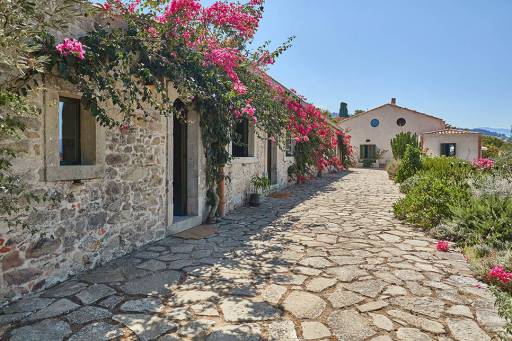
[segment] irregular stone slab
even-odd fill
[[[164,319],[154,315],[136,314],[121,314],[119,315],[114,315],[112,319],[123,324],[131,330],[143,341],[154,339],[161,335],[170,331],[177,331],[178,325],[166,319]]]
[[[316,318],[321,315],[326,306],[326,302],[319,297],[310,293],[302,291],[292,291],[292,293],[284,300],[283,305],[284,309],[288,311],[298,318],[305,318],[312,319]]]
[[[329,329],[323,324],[319,322],[302,322],[301,324],[302,332],[304,339],[309,340],[315,339],[326,338],[331,336],[331,333]]]
[[[122,298],[120,296],[114,295],[105,299],[99,303],[99,305],[112,310],[115,306],[122,301]]]
[[[78,278],[83,281],[99,284],[104,283],[110,283],[121,282],[125,279],[122,273],[119,269],[108,270],[98,269],[99,270],[94,270],[84,274],[80,275]]]
[[[298,273],[299,274],[309,276],[317,276],[321,274],[322,270],[308,267],[300,266],[293,268],[293,271]]]
[[[303,283],[307,278],[307,277],[302,275],[288,274],[276,274],[272,276],[272,281],[276,283],[276,284],[293,285],[302,285]]]
[[[103,284],[95,284],[77,294],[76,297],[78,297],[83,304],[91,304],[105,297],[115,294],[116,292],[115,290]]]
[[[144,259],[153,259],[158,257],[159,255],[159,253],[158,252],[144,251],[140,251],[135,254],[134,257]]]
[[[210,302],[203,302],[192,305],[191,308],[196,315],[205,316],[218,316],[220,315],[217,309],[215,304]]]
[[[55,299],[46,298],[38,297],[33,297],[31,298],[23,299],[14,303],[3,310],[3,314],[9,314],[20,313],[33,312],[41,309],[46,307],[55,301]]]
[[[200,225],[196,227],[187,230],[174,235],[176,237],[184,239],[191,239],[198,240],[202,239],[207,238],[214,235],[218,232],[218,226],[215,224],[211,224],[209,225]]]
[[[320,292],[330,287],[334,286],[337,282],[337,280],[333,278],[317,277],[319,278],[315,278],[309,282],[306,286],[306,289],[313,292]]]
[[[423,317],[414,315],[398,310],[389,310],[388,313],[391,317],[400,321],[403,321],[415,327],[420,328],[428,332],[436,334],[441,334],[445,333],[445,328],[441,323],[427,319]]]
[[[229,322],[258,321],[276,319],[282,314],[279,310],[268,304],[263,302],[254,302],[246,299],[228,298],[223,300],[220,306],[225,320]]]
[[[333,334],[341,340],[354,340],[354,341],[366,339],[376,334],[375,330],[369,325],[368,321],[364,318],[354,309],[349,309],[345,310],[334,311],[328,318],[328,324]]]
[[[390,286],[386,288],[386,289],[383,293],[383,295],[396,296],[407,295],[407,291],[405,288],[398,286]]]
[[[387,317],[381,314],[369,313],[369,314],[372,319],[373,324],[378,328],[389,332],[393,330],[394,329],[393,322]]]
[[[425,276],[424,276],[419,272],[412,270],[397,270],[393,271],[393,273],[396,277],[402,280],[407,281],[418,281],[425,280]]]
[[[462,316],[466,317],[473,318],[473,314],[471,312],[470,308],[466,306],[462,305],[455,305],[451,307],[446,311],[446,312],[451,315],[458,316]]]
[[[167,271],[155,273],[149,276],[126,282],[121,288],[125,293],[129,294],[154,295],[165,294],[169,293],[169,287],[178,283],[181,275],[180,272],[171,270]]]
[[[161,312],[164,308],[163,304],[161,299],[155,298],[142,298],[144,299],[133,300],[125,302],[121,305],[120,310],[124,311],[135,312],[152,312],[157,313]]]
[[[277,321],[271,323],[268,328],[268,340],[278,341],[285,340],[289,341],[298,340],[298,338],[295,329],[295,324],[291,321]]]
[[[410,240],[406,240],[403,242],[412,246],[419,247],[425,247],[429,245],[429,242],[422,240],[414,240],[408,239]]]
[[[65,322],[54,319],[48,319],[35,324],[15,329],[11,332],[11,341],[40,341],[45,340],[58,341],[62,340],[72,332],[68,324]]]
[[[180,321],[186,320],[190,319],[191,315],[186,307],[176,307],[178,308],[173,308],[169,311],[167,311],[165,315],[168,319]]]
[[[123,330],[119,326],[113,325],[103,322],[97,322],[86,326],[81,329],[76,333],[69,338],[69,341],[106,341],[119,338],[123,335]]]
[[[492,340],[473,320],[464,318],[454,319],[449,318],[447,321],[447,324],[450,331],[455,339],[461,341],[481,341]]]
[[[445,302],[429,297],[395,297],[390,300],[390,303],[397,305],[405,309],[413,312],[418,313],[435,318],[439,318],[444,310]]]
[[[215,300],[219,298],[218,294],[212,291],[190,290],[188,291],[179,291],[175,293],[171,300],[174,305],[183,305],[189,303],[196,303],[204,301]]]
[[[274,284],[271,284],[265,288],[261,293],[261,295],[265,301],[266,301],[273,304],[277,304],[283,295],[287,292],[287,288],[285,287]]]
[[[80,307],[80,306],[74,303],[67,299],[63,298],[55,302],[43,309],[29,316],[27,320],[32,321],[41,319],[45,319],[61,315],[62,314],[67,313],[76,309]]]
[[[341,265],[352,265],[361,264],[365,263],[365,259],[361,257],[349,256],[332,256],[328,258],[336,263],[336,264]]]
[[[74,281],[70,281],[64,283],[45,291],[41,296],[46,297],[55,298],[59,298],[73,295],[77,293],[87,287],[87,284]]]
[[[375,302],[370,302],[359,306],[357,307],[360,312],[366,312],[378,310],[384,307],[388,306],[388,303],[384,301],[373,301]]]
[[[215,325],[215,321],[209,320],[205,320],[201,319],[199,320],[195,320],[188,323],[182,327],[178,331],[178,335],[189,338],[195,338],[204,337],[207,333],[208,329],[212,326]]]
[[[345,284],[343,286],[348,289],[368,297],[374,298],[378,296],[387,285],[380,280],[375,280],[371,280],[359,281],[351,283]]]
[[[366,271],[361,269],[358,266],[352,265],[346,266],[333,268],[329,268],[324,271],[335,277],[340,281],[345,282],[351,282],[357,278],[368,275],[370,274]]]
[[[402,241],[400,240],[402,239],[398,236],[390,234],[380,234],[379,237],[385,241],[387,242],[394,243]]]
[[[338,287],[333,293],[328,296],[328,298],[334,308],[342,308],[347,306],[351,306],[360,302],[364,300],[365,298],[353,292],[343,289],[345,288]]]
[[[376,337],[375,337],[370,340],[372,341],[393,341],[390,336],[385,335],[381,335]]]
[[[490,330],[494,332],[498,332],[502,331],[506,324],[506,320],[499,316],[497,312],[493,310],[486,309],[482,310],[476,310],[476,316],[478,323],[488,330]],[[471,315],[467,317],[472,317]]]
[[[9,324],[15,322],[19,321],[23,319],[31,313],[17,313],[2,315],[0,315],[0,326],[4,326]],[[1,335],[1,328],[0,330],[0,337]]]
[[[325,258],[323,257],[308,257],[299,262],[301,265],[315,268],[322,269],[327,267],[332,266],[332,263]]]
[[[136,266],[138,268],[155,272],[158,271],[162,270],[166,268],[166,264],[163,262],[153,259],[146,261]]]
[[[427,334],[423,333],[419,330],[414,328],[405,328],[403,327],[398,329],[397,333],[397,337],[399,340],[410,341],[412,340],[417,341],[429,341],[434,340],[427,335]]]
[[[105,309],[91,306],[85,306],[65,316],[65,319],[74,324],[82,324],[110,317],[113,316],[111,312]]]
[[[208,341],[259,341],[261,338],[261,332],[260,327],[256,324],[243,324],[241,325],[227,325],[215,328],[211,334],[205,339]]]

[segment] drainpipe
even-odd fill
[[[224,169],[222,166],[221,170],[222,180],[219,182],[218,187],[219,203],[218,212],[220,217],[223,217],[225,213],[225,184],[224,173]]]

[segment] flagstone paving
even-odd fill
[[[6,307],[0,317],[0,340],[62,340],[208,340],[470,340],[481,341],[495,338],[503,323],[493,307],[493,296],[485,286],[473,278],[463,256],[456,252],[443,253],[435,250],[434,241],[421,232],[396,220],[390,208],[400,194],[383,171],[357,169],[345,175],[328,176],[291,188],[289,199],[269,198],[260,208],[239,208],[221,221],[216,234],[200,239],[167,238],[44,292]]]

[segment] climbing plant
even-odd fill
[[[124,2],[117,0],[108,0],[93,10],[94,29],[78,39],[67,38],[61,43],[49,34],[40,34],[44,47],[34,52],[37,58],[49,58],[46,71],[56,72],[75,85],[82,93],[82,102],[103,126],[127,129],[133,124],[135,113],[155,111],[166,116],[175,115],[182,119],[169,94],[169,87],[174,87],[182,100],[196,109],[200,116],[200,123],[207,164],[207,183],[210,197],[215,201],[217,183],[223,179],[222,168],[231,160],[226,145],[237,138],[232,127],[241,119],[250,119],[258,128],[257,133],[283,146],[286,129],[292,134],[303,155],[297,157],[298,176],[304,176],[314,165],[320,170],[330,163],[337,163],[332,152],[337,142],[336,131],[322,113],[299,96],[280,85],[266,74],[267,67],[292,44],[291,38],[274,51],[268,51],[268,43],[253,51],[249,48],[263,13],[263,0],[250,0],[246,4],[220,1],[204,8],[198,0],[177,0],[165,1],[139,0]],[[106,102],[111,102],[120,114],[115,116],[107,109]]]
[[[13,161],[22,150],[19,143],[27,124],[30,120],[37,119],[38,109],[26,101],[26,93],[39,85],[28,82],[30,74],[44,72],[46,66],[49,61],[49,56],[40,52],[43,45],[42,38],[48,30],[56,31],[65,29],[72,22],[85,14],[81,9],[84,1],[78,0],[65,0],[43,1],[22,0],[18,1],[0,0],[0,217],[9,225],[23,223],[17,217],[17,213],[21,210],[30,210],[32,202],[44,199],[44,195],[37,193],[25,183],[22,176],[13,172]]]

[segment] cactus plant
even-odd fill
[[[394,137],[391,141],[392,153],[395,160],[400,160],[403,156],[408,145],[412,145],[414,147],[419,148],[419,145],[417,135],[410,132],[401,132]]]

